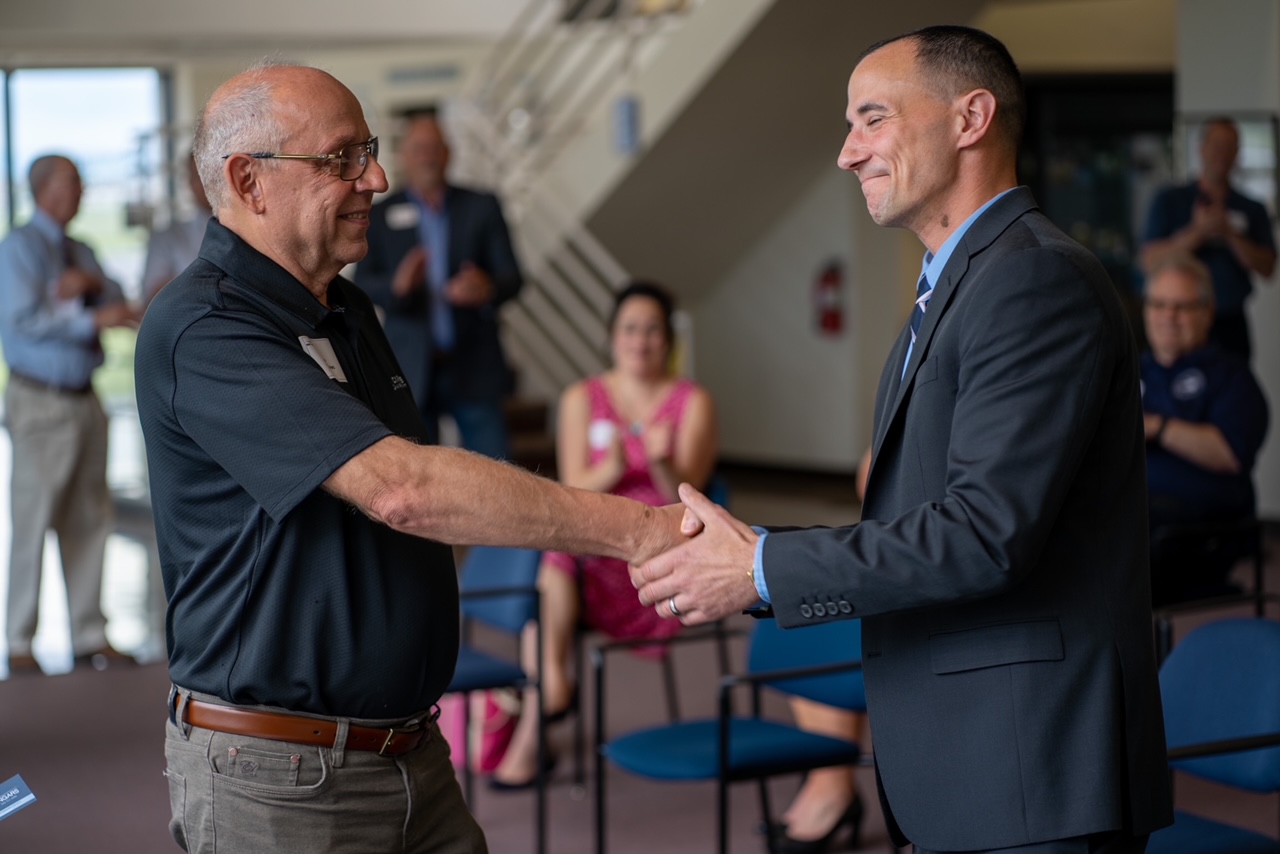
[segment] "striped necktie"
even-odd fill
[[[919,329],[933,291],[933,287],[929,283],[926,275],[922,273],[917,286],[917,296],[910,319],[911,338],[912,346],[916,341]]]

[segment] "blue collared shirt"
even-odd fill
[[[953,252],[973,223],[994,203],[1014,188],[1009,189],[998,194],[972,213],[945,241],[936,254],[926,251],[922,263],[922,274],[927,277],[930,287],[935,287]],[[767,532],[760,528],[754,528],[760,535],[756,545],[753,564],[753,570],[756,589],[764,602],[771,602],[763,567],[763,551]],[[908,346],[902,370],[905,374],[906,363],[909,363],[914,342]]]
[[[88,384],[95,368],[103,362],[93,310],[82,298],[67,300],[56,297],[57,282],[64,268],[62,227],[38,207],[30,222],[12,231],[0,244],[0,341],[11,370],[53,385],[76,387]],[[105,284],[97,305],[122,301],[121,285],[105,276],[91,248],[75,240],[70,243],[76,266],[101,278]]]
[[[438,351],[452,351],[454,344],[454,333],[452,313],[444,294],[448,279],[448,256],[450,236],[449,222],[446,208],[436,209],[415,192],[409,191],[408,195],[419,209],[419,240],[427,251],[427,285],[431,294],[430,320],[433,348]]]

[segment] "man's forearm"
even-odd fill
[[[1220,430],[1213,424],[1192,422],[1174,418],[1167,418],[1162,430],[1158,431],[1157,440],[1161,447],[1201,468],[1220,473],[1234,474],[1239,472],[1240,466],[1233,451]]]
[[[1152,240],[1142,246],[1140,254],[1141,267],[1148,273],[1168,257],[1178,253],[1193,253],[1200,245],[1203,239],[1199,231],[1191,224],[1165,238]]]
[[[403,532],[450,544],[508,546],[601,555],[632,561],[646,558],[678,543],[679,510],[654,508],[627,499],[566,487],[513,466],[457,449],[418,445],[389,436],[357,455],[331,476],[325,485],[329,491],[353,503],[372,518]]]
[[[1244,235],[1232,232],[1228,237],[1228,243],[1240,263],[1252,272],[1265,277],[1270,277],[1274,271],[1276,259],[1276,252],[1270,248],[1254,242]]]

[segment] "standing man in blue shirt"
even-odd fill
[[[40,670],[30,648],[36,629],[45,532],[57,533],[68,598],[75,663],[101,667],[128,659],[108,645],[99,599],[106,540],[112,528],[111,503],[106,480],[108,424],[91,382],[92,373],[104,360],[99,338],[102,329],[136,323],[136,313],[125,301],[119,284],[106,276],[89,246],[67,236],[66,227],[78,212],[83,191],[79,172],[70,158],[48,154],[33,161],[28,175],[36,209],[29,223],[11,232],[0,244],[0,336],[11,373],[5,395],[5,423],[13,440],[12,535],[6,627],[10,675]]]
[[[438,418],[447,414],[456,420],[464,447],[495,458],[505,458],[509,451],[502,404],[509,385],[509,374],[499,338],[498,313],[500,306],[517,295],[523,281],[499,203],[494,195],[448,184],[445,177],[451,151],[433,110],[407,116],[397,150],[407,186],[375,205],[370,215],[369,253],[356,269],[355,280],[384,312],[385,330],[426,423],[432,442],[438,441]]]
[[[1252,276],[1270,277],[1275,268],[1276,250],[1270,219],[1264,206],[1234,189],[1229,182],[1239,153],[1239,131],[1233,120],[1219,116],[1205,123],[1200,148],[1202,167],[1200,176],[1189,184],[1167,188],[1154,199],[1147,224],[1140,260],[1149,274],[1170,255],[1191,253],[1209,268],[1212,276],[1216,306],[1211,333],[1212,340],[1225,350],[1248,360],[1251,356],[1250,336],[1244,310],[1246,300],[1252,290]]]

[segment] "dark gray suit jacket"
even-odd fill
[[[471,262],[490,276],[497,292],[494,302],[478,308],[446,307],[452,312],[456,343],[450,364],[455,378],[455,394],[464,401],[498,401],[507,393],[507,370],[499,339],[497,317],[498,306],[517,295],[523,281],[499,202],[494,195],[449,185],[444,201],[449,223],[449,276],[456,274],[464,262]],[[401,260],[420,241],[417,224],[394,229],[387,222],[387,210],[412,202],[404,190],[390,194],[372,208],[368,235],[369,253],[356,267],[355,280],[385,312],[385,331],[415,398],[423,408],[429,399],[433,349],[429,313],[434,307],[426,288],[402,299],[391,294],[391,281]]]
[[[1136,347],[1112,284],[1096,259],[1047,220],[1024,187],[995,202],[967,231],[936,285],[903,379],[899,379],[910,338],[905,328],[886,364],[877,396],[873,456],[861,523],[848,528],[771,532],[762,561],[776,619],[788,627],[862,616],[865,680],[882,794],[905,837],[924,847],[944,850],[1001,848],[1124,828],[1141,835],[1173,820],[1152,638],[1147,545],[1145,465]]]

